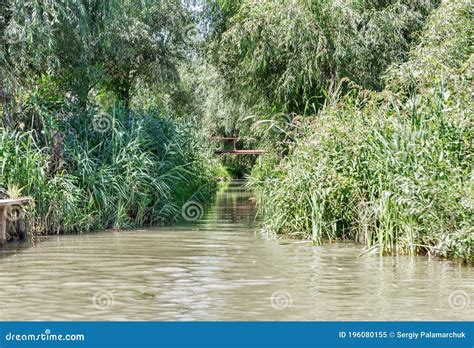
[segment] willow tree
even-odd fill
[[[183,54],[186,44],[182,39],[182,30],[191,19],[187,8],[183,6],[179,0],[160,1],[156,0],[73,0],[69,1],[27,0],[3,0],[1,9],[3,36],[1,51],[2,66],[18,79],[33,83],[45,74],[56,81],[63,91],[69,92],[76,96],[80,102],[85,103],[91,90],[95,88],[105,88],[128,103],[132,89],[137,81],[159,81],[169,78],[173,73],[175,64]]]
[[[381,76],[390,63],[404,59],[409,42],[413,39],[413,33],[420,29],[424,18],[438,1],[388,0],[384,1],[354,0],[350,1],[278,0],[243,0],[232,6],[225,0],[214,2],[214,8],[223,12],[222,16],[214,16],[220,21],[210,46],[210,51],[215,63],[230,82],[239,98],[263,110],[279,109],[290,112],[303,112],[308,105],[318,108],[324,102],[324,94],[334,82],[346,77],[366,88],[379,89],[383,86]]]

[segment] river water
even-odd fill
[[[32,245],[13,244],[0,251],[0,320],[280,320],[474,320],[474,268],[426,257],[379,257],[373,254],[360,257],[361,247],[351,243],[330,244],[315,246],[305,242],[273,239],[261,234],[250,192],[243,188],[242,183],[234,182],[217,193],[215,204],[207,208],[201,221],[174,226],[125,231],[109,231],[85,235],[49,237]]]

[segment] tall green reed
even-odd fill
[[[472,73],[472,58],[465,49],[468,44],[469,3],[464,0],[445,2],[429,19],[428,26],[417,47],[410,54],[411,60],[388,73],[389,88],[379,93],[353,89],[345,94],[333,93],[321,112],[307,120],[300,135],[291,146],[290,153],[271,170],[255,168],[251,181],[261,195],[261,206],[266,227],[271,230],[292,236],[311,238],[318,243],[336,238],[359,241],[383,254],[396,253],[429,253],[472,261],[474,257],[474,222],[472,216],[472,148],[471,100],[472,88],[468,78]]]

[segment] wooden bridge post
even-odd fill
[[[7,242],[7,237],[6,230],[7,226],[6,211],[7,207],[5,206],[0,206],[0,246],[2,246],[6,244]]]
[[[12,199],[0,199],[0,246],[6,245],[7,241],[7,229],[9,225],[9,214],[12,214],[13,210],[18,214],[14,219],[12,218],[12,222],[14,225],[20,238],[25,240],[26,236],[25,224],[23,220],[23,215],[22,210],[25,205],[29,203],[30,199],[26,197],[22,198]]]

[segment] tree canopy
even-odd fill
[[[231,87],[233,93],[247,102],[265,110],[274,107],[291,112],[303,112],[308,105],[318,108],[324,100],[324,94],[336,81],[347,78],[366,88],[380,90],[383,86],[382,74],[390,63],[404,60],[409,43],[413,40],[413,33],[420,29],[424,18],[438,1],[354,1],[266,0],[260,1],[244,0],[239,2],[218,1],[221,14],[220,21],[210,46],[212,57]]]
[[[60,85],[62,90],[73,93],[81,102],[85,102],[92,88],[103,88],[114,93],[119,98],[128,101],[135,85],[139,82],[156,84],[168,80],[176,78],[176,65],[183,56],[187,44],[183,38],[183,30],[192,20],[188,9],[178,0],[157,1],[147,0],[136,1],[130,0],[75,0],[71,1],[25,0],[3,0],[1,17],[2,29],[4,33],[1,49],[3,75],[9,74],[27,83],[38,79],[43,75],[48,75]]]

